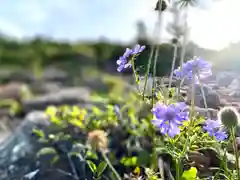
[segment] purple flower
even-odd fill
[[[202,128],[205,130],[209,133],[210,136],[214,136],[218,141],[222,141],[226,139],[227,138],[227,134],[226,133],[222,127],[222,125],[220,121],[218,120],[214,120],[208,119],[207,121],[206,119],[205,126]]]
[[[121,119],[121,113],[120,109],[118,105],[114,105],[114,112],[115,112],[117,117],[120,119]]]
[[[141,46],[138,44],[132,49],[126,48],[125,52],[119,59],[118,61],[117,59],[117,64],[118,66],[117,71],[120,72],[124,69],[127,68],[131,67],[132,66],[131,61],[130,62],[131,57],[135,57],[139,55],[145,48],[145,46]]]
[[[185,103],[179,103],[167,105],[162,103],[157,103],[153,109],[152,110],[153,114],[155,118],[152,121],[152,122],[156,127],[160,129],[160,132],[164,134],[168,134],[171,137],[173,137],[181,132],[179,126],[182,125],[182,121],[187,120],[188,118],[188,112],[184,110],[187,107]]]
[[[138,54],[142,52],[145,48],[145,46],[140,46],[138,43],[132,50],[132,55]]]
[[[195,72],[197,77],[199,74],[200,79],[203,79],[207,77],[212,75],[211,66],[212,65],[203,59],[199,57],[194,57],[193,59],[188,61],[182,65],[182,71],[179,66],[179,68],[174,70],[174,74],[176,78],[180,79],[187,78],[189,80],[191,80],[193,76],[193,72],[194,74]]]

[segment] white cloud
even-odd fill
[[[226,1],[221,1],[213,5],[211,9],[205,11],[201,10],[193,9],[191,12],[189,20],[192,28],[191,31],[191,37],[194,41],[198,42],[198,44],[207,48],[219,49],[223,48],[232,42],[240,40],[240,25],[238,22],[240,15],[239,7],[240,7],[240,0],[228,0]]]
[[[149,33],[152,34],[154,24],[157,18],[157,13],[153,10],[155,6],[156,0],[123,0],[119,1],[107,0],[47,0],[32,0],[14,1],[10,0],[4,2],[4,8],[0,15],[0,30],[5,33],[19,37],[26,36],[32,36],[36,34],[45,34],[57,38],[67,38],[71,40],[81,38],[96,38],[103,35],[111,39],[127,41],[132,40],[136,32],[135,26],[137,20],[143,20],[149,28]],[[202,10],[196,9],[190,9],[189,22],[192,27],[191,32],[191,38],[201,46],[208,48],[222,48],[232,41],[240,40],[239,34],[240,30],[240,25],[238,22],[240,2],[239,0],[224,0],[210,4],[211,8]],[[165,13],[164,27],[171,18],[170,13]],[[165,31],[162,34],[163,39],[169,36]]]
[[[4,35],[5,34],[18,38],[22,38],[23,34],[23,33],[22,29],[15,25],[15,24],[8,21],[6,21],[2,19],[0,19],[0,33],[1,31]]]

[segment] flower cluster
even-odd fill
[[[221,141],[225,140],[227,138],[227,134],[223,127],[222,123],[218,120],[213,120],[209,119],[205,121],[205,126],[202,128],[205,130],[209,133],[210,136],[213,136],[217,139],[215,140]]]
[[[125,53],[117,60],[117,64],[118,66],[117,71],[120,72],[124,69],[127,68],[132,67],[131,58],[134,57],[138,56],[140,52],[141,53],[145,48],[145,46],[140,46],[138,43],[133,49],[127,48],[126,49]]]
[[[199,57],[194,57],[193,59],[188,61],[182,65],[182,68],[178,67],[178,69],[174,70],[174,74],[177,79],[182,79],[187,78],[185,79],[191,80],[193,77],[193,73],[195,76],[199,76],[200,79],[203,79],[207,77],[212,75],[211,66],[212,65],[203,59]]]
[[[183,121],[186,120],[188,120],[188,111],[184,111],[185,108],[186,110],[187,105],[184,103],[179,103],[167,105],[162,103],[157,103],[153,109],[152,108],[153,115],[154,113],[154,118],[152,121],[153,124],[158,128],[159,128],[161,133],[169,135],[170,137],[174,137],[175,135],[180,134],[180,130],[179,126],[181,126]]]

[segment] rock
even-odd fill
[[[62,105],[75,105],[79,103],[84,103],[90,100],[90,91],[88,88],[82,87],[70,87],[72,88],[67,88],[63,89],[58,92],[40,96],[34,99],[28,100],[26,100],[22,102],[23,110],[26,113],[30,112],[33,110],[45,110],[47,106],[52,105],[57,105],[55,106]]]
[[[91,179],[92,175],[91,171],[88,167],[84,159],[81,154],[82,149],[81,146],[79,148],[75,148],[70,141],[66,140],[44,144],[39,142],[37,137],[33,135],[32,129],[34,128],[43,131],[46,136],[51,132],[48,119],[44,113],[39,111],[35,111],[27,115],[25,119],[13,134],[6,138],[4,142],[0,144],[0,180],[21,180],[19,179],[27,180],[33,179],[44,180],[48,179],[69,180],[73,179],[73,176],[77,176],[81,179]],[[45,154],[38,156],[39,150],[46,147],[52,147],[56,152],[59,158],[60,159],[53,164],[51,163],[53,158],[55,154]],[[79,155],[68,156],[67,155],[73,151]],[[70,163],[71,162],[75,169],[77,173],[73,173]]]
[[[31,83],[31,88],[34,93],[39,94],[44,94],[55,93],[60,91],[62,87],[62,84],[57,82],[44,82],[40,81],[42,82],[36,82],[32,84]]]
[[[208,114],[210,114],[211,119],[216,119],[217,117],[218,110],[213,109],[209,108],[208,109],[197,107],[195,107],[195,109],[198,113],[200,115],[204,117],[208,117]]]
[[[217,76],[217,82],[218,86],[222,86],[221,87],[225,86],[225,87],[229,86],[234,78],[234,75],[227,73],[219,73]]]
[[[18,72],[14,72],[7,74],[3,77],[1,77],[2,82],[8,83],[15,82],[22,83],[26,83],[26,84],[34,82],[36,79],[33,74],[27,71],[20,71]]]
[[[220,98],[216,91],[212,91],[208,92],[208,93],[206,97],[207,105],[208,108],[216,109],[219,108],[219,107],[221,104]],[[204,102],[203,97],[201,100],[201,105],[203,105],[202,107],[204,107]]]
[[[32,112],[26,117],[22,123],[14,132],[14,133],[4,140],[0,145],[0,180],[7,180],[22,179],[21,177],[26,173],[32,169],[31,164],[35,163],[33,157],[40,147],[38,143],[32,134],[32,128],[42,129],[46,128],[49,124],[48,120],[45,114],[41,112]]]
[[[31,92],[28,86],[22,83],[11,83],[9,84],[0,86],[0,99],[12,99],[17,100],[21,99],[25,97],[27,98],[27,97],[31,96]]]
[[[205,148],[195,152],[190,152],[189,157],[190,165],[198,168],[198,176],[201,178],[206,178],[211,176],[215,176],[213,175],[218,172],[217,169],[218,168],[221,166],[221,160],[219,159],[219,155],[222,156],[224,155],[222,150],[218,155],[218,153],[215,149],[211,148]],[[229,169],[234,169],[235,167],[234,160],[234,156],[233,158],[232,154],[227,153],[226,155],[227,161],[227,165]]]
[[[206,86],[203,86],[203,89],[205,94],[207,106],[209,108],[216,109],[221,105],[220,98],[217,92]],[[204,103],[203,94],[202,96],[200,85],[196,85],[195,94],[195,105],[202,108],[205,108]],[[189,104],[191,103],[191,99],[192,91],[190,87],[189,88],[187,93],[187,97],[186,101],[188,105]]]
[[[236,79],[232,80],[231,84],[228,86],[229,89],[234,90],[240,90],[240,83],[238,78],[234,78]]]
[[[43,79],[46,81],[56,81],[65,82],[68,78],[68,74],[65,72],[61,70],[51,67],[47,68],[46,68],[43,73]]]

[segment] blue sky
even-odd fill
[[[112,40],[117,40],[125,42],[133,40],[135,33],[135,22],[142,19],[147,25],[149,29],[149,34],[151,34],[156,18],[156,14],[153,10],[156,0],[5,0],[0,0],[1,4],[0,17],[0,32],[20,38],[40,34],[56,38],[60,38],[72,40],[83,39],[95,39],[101,36],[105,36]],[[190,9],[189,23],[191,27],[191,32],[190,37],[201,46],[214,49],[219,49],[225,47],[229,42],[240,40],[240,24],[237,23],[240,16],[240,11],[238,11],[240,4],[240,0],[221,0],[221,2],[207,4],[208,9],[201,10],[199,9]],[[166,12],[164,25],[171,19],[170,15]],[[164,32],[163,35],[165,39],[169,36]]]

